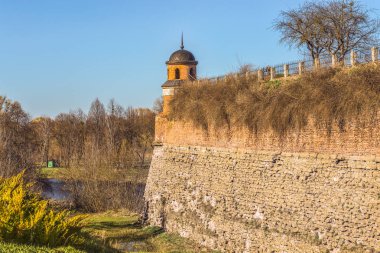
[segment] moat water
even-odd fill
[[[70,195],[64,188],[65,185],[63,181],[58,179],[52,178],[46,178],[41,181],[42,183],[42,197],[49,199],[55,200],[59,201],[68,200],[70,199]]]

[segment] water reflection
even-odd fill
[[[52,178],[46,178],[48,179],[43,179],[42,184],[43,182],[42,191],[42,197],[49,199],[56,200],[68,200],[69,198],[69,193],[64,190],[64,182],[58,179]]]

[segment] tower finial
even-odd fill
[[[181,38],[181,45],[180,47],[183,51],[184,47],[183,38],[183,33],[182,31]]]

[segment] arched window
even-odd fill
[[[180,79],[180,71],[177,67],[175,70],[175,79]]]
[[[189,75],[191,79],[195,79],[195,73],[194,68],[190,68]]]

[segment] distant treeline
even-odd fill
[[[72,202],[75,207],[87,211],[98,211],[110,209],[127,208],[131,210],[140,211],[143,203],[143,193],[147,172],[145,168],[149,165],[152,151],[152,143],[154,135],[154,122],[155,112],[149,109],[139,109],[129,108],[125,109],[111,100],[106,108],[97,98],[92,104],[87,115],[80,110],[68,113],[62,113],[54,118],[41,117],[31,120],[18,102],[12,101],[4,97],[0,97],[0,178],[13,176],[26,168],[26,176],[31,180],[40,174],[38,168],[47,166],[48,161],[54,160],[62,168],[56,176],[65,181],[65,188],[70,194]],[[159,111],[160,102],[155,104]]]
[[[149,109],[138,109],[130,108],[124,109],[112,99],[106,108],[97,98],[93,103],[87,115],[80,110],[68,113],[62,113],[54,118],[44,117],[39,117],[32,120],[18,102],[9,100],[5,97],[0,97],[0,177],[8,177],[16,174],[22,170],[36,166],[45,166],[49,160],[56,160],[61,167],[79,167],[95,165],[120,169],[140,166],[144,166],[149,158],[154,132],[154,119],[155,113]]]

